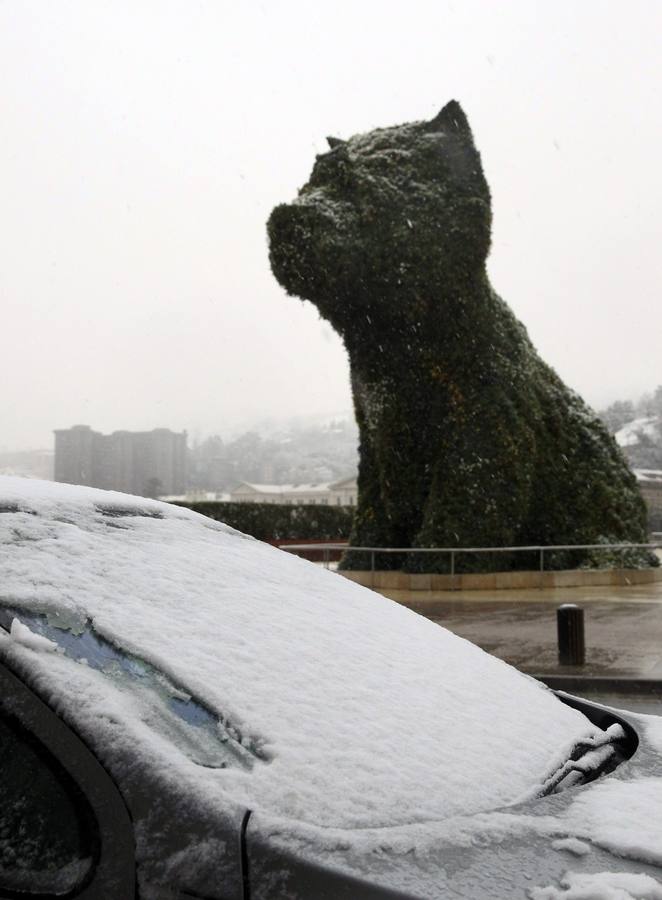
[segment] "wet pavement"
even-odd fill
[[[613,706],[662,713],[662,582],[649,585],[508,591],[422,592],[387,591],[380,592],[438,623],[525,672],[562,681],[564,676],[577,676],[582,680],[579,686],[575,677],[569,684],[571,692],[584,695]],[[586,644],[586,663],[582,667],[560,666],[558,661],[556,611],[561,603],[575,603],[584,608]]]

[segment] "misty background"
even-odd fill
[[[265,223],[274,204],[293,198],[330,134],[340,136],[432,116],[451,98],[459,99],[468,115],[493,195],[493,244],[488,268],[495,288],[523,321],[543,358],[594,407],[643,394],[662,382],[660,304],[662,225],[660,54],[662,4],[655,2],[537,2],[533,0],[387,3],[209,2],[154,0],[23,0],[0,3],[0,90],[3,136],[0,146],[0,305],[3,325],[0,370],[3,396],[0,451],[52,447],[52,430],[84,422],[101,431],[163,427],[188,430],[193,442],[299,417],[331,422],[351,410],[348,367],[341,341],[310,305],[286,296],[269,271]]]

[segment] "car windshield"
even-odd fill
[[[0,624],[19,641],[31,639],[20,626],[27,626],[31,635],[38,635],[56,644],[69,659],[102,672],[113,681],[118,690],[141,698],[142,704],[150,711],[152,724],[196,763],[213,768],[223,768],[229,765],[238,765],[248,768],[261,756],[260,750],[242,736],[241,731],[221,715],[215,714],[150,664],[114,645],[96,633],[89,620],[77,620],[65,614],[36,612],[0,607]]]
[[[0,517],[0,561],[5,575],[1,595],[11,633],[0,641],[0,648],[32,679],[58,685],[59,701],[69,717],[97,737],[101,758],[107,750],[106,720],[121,718],[126,740],[141,764],[154,766],[154,754],[165,753],[174,778],[190,778],[200,789],[237,797],[250,807],[329,826],[364,827],[417,822],[501,806],[544,793],[579,747],[608,744],[604,732],[537,683],[435,624],[339,576],[246,537],[186,510],[83,488],[5,478],[0,481],[0,502],[11,511]],[[200,765],[188,770],[144,729],[158,732]],[[124,510],[121,516],[108,515],[109,506]]]

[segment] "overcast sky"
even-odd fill
[[[662,116],[660,44],[662,2],[464,0],[345,2],[142,0],[0,0],[0,185],[0,268],[2,416],[0,450],[51,446],[52,430],[83,422],[101,430],[163,427],[223,435],[254,420],[342,410],[351,406],[346,356],[340,341],[312,306],[286,296],[269,271],[265,223],[274,204],[293,198],[329,134],[344,137],[379,126],[432,117],[451,97],[459,100],[468,115],[493,194],[494,228],[489,270],[495,287],[522,320],[543,357],[595,407],[662,384]]]

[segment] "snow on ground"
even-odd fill
[[[359,586],[194,513],[148,500],[60,484],[0,478],[0,549],[4,602],[23,609],[44,610],[84,622],[90,619],[97,634],[155,666],[175,684],[232,723],[263,756],[250,768],[211,769],[190,765],[154,731],[142,700],[125,696],[116,680],[58,654],[37,652],[23,640],[2,639],[2,650],[13,653],[37,682],[55,684],[66,714],[101,733],[99,709],[107,711],[112,740],[105,748],[110,756],[122,741],[148,766],[160,753],[172,773],[208,795],[231,797],[239,803],[280,817],[336,828],[374,827],[437,820],[501,806],[532,794],[564,760],[577,739],[597,732],[581,714],[560,703],[547,689],[435,624]]]
[[[660,470],[643,469],[635,468],[633,470],[638,481],[643,482],[662,482],[662,471]]]

